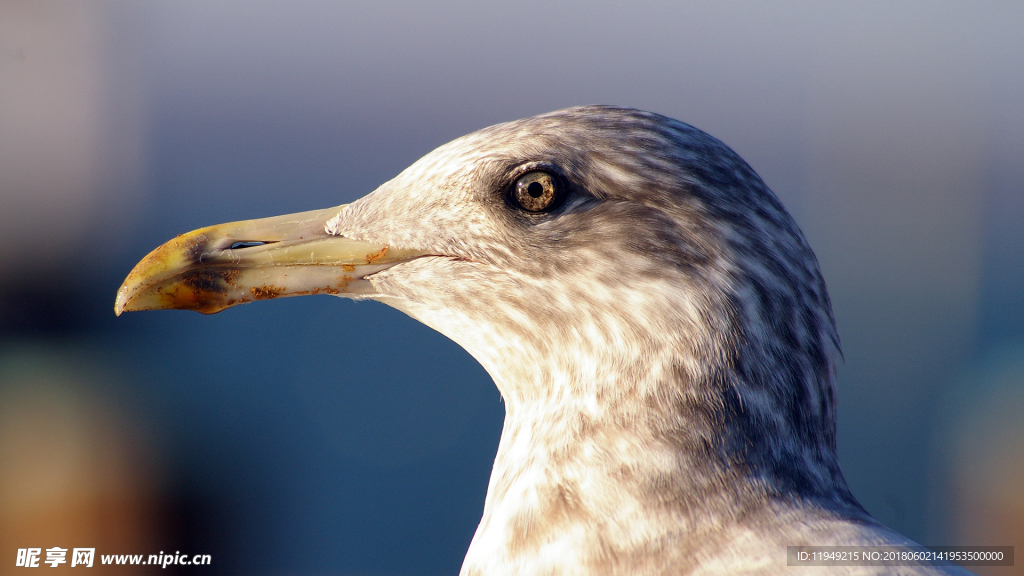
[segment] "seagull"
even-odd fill
[[[584,106],[491,126],[437,148],[364,198],[335,208],[206,227],[178,236],[154,250],[133,269],[116,295],[115,312],[180,308],[210,314],[245,302],[320,293],[383,302],[430,326],[462,346],[488,371],[504,399],[506,415],[480,522],[462,566],[461,575],[876,574],[967,573],[951,566],[787,566],[788,546],[916,545],[872,518],[849,491],[837,458],[834,382],[841,347],[826,287],[815,256],[795,222],[753,169],[725,144],[692,126],[654,113],[608,106]]]

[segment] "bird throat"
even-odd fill
[[[647,381],[633,379],[627,387],[580,386],[574,390],[571,382],[562,382],[564,388],[543,398],[506,400],[506,418],[490,482],[483,516],[466,559],[462,574],[492,573],[500,567],[517,566],[524,573],[559,571],[566,566],[607,566],[610,556],[630,566],[687,553],[678,547],[680,541],[700,542],[699,536],[721,528],[721,516],[759,507],[769,499],[763,481],[743,475],[743,467],[730,460],[728,447],[729,423],[707,407],[722,403],[704,396],[679,366],[646,367]],[[512,383],[497,382],[500,389],[512,389]]]

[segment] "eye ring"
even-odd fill
[[[543,212],[555,206],[561,195],[561,187],[557,177],[548,171],[540,170],[534,170],[519,177],[513,185],[510,191],[510,198],[514,204],[525,211],[533,213]]]

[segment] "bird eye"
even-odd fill
[[[516,182],[511,192],[511,196],[516,205],[529,212],[541,212],[548,209],[554,205],[559,195],[559,188],[557,180],[553,174],[543,171],[534,171],[521,176]]]

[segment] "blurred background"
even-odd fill
[[[137,260],[173,235],[209,224],[327,207],[356,200],[438,145],[487,125],[579,104],[606,103],[646,109],[687,121],[725,141],[754,167],[794,215],[815,249],[831,292],[845,353],[838,384],[840,461],[853,492],[876,518],[924,544],[1013,545],[1024,555],[1024,5],[1019,2],[765,3],[437,2],[48,1],[1,0],[0,25],[0,573],[10,572],[17,547],[95,546],[98,554],[211,553],[214,566],[176,573],[409,575],[456,574],[479,518],[505,408],[488,376],[465,352],[438,334],[385,306],[326,297],[291,299],[235,308],[210,317],[184,312],[112,314],[115,290]],[[990,574],[1024,573],[1018,567],[978,570]]]

